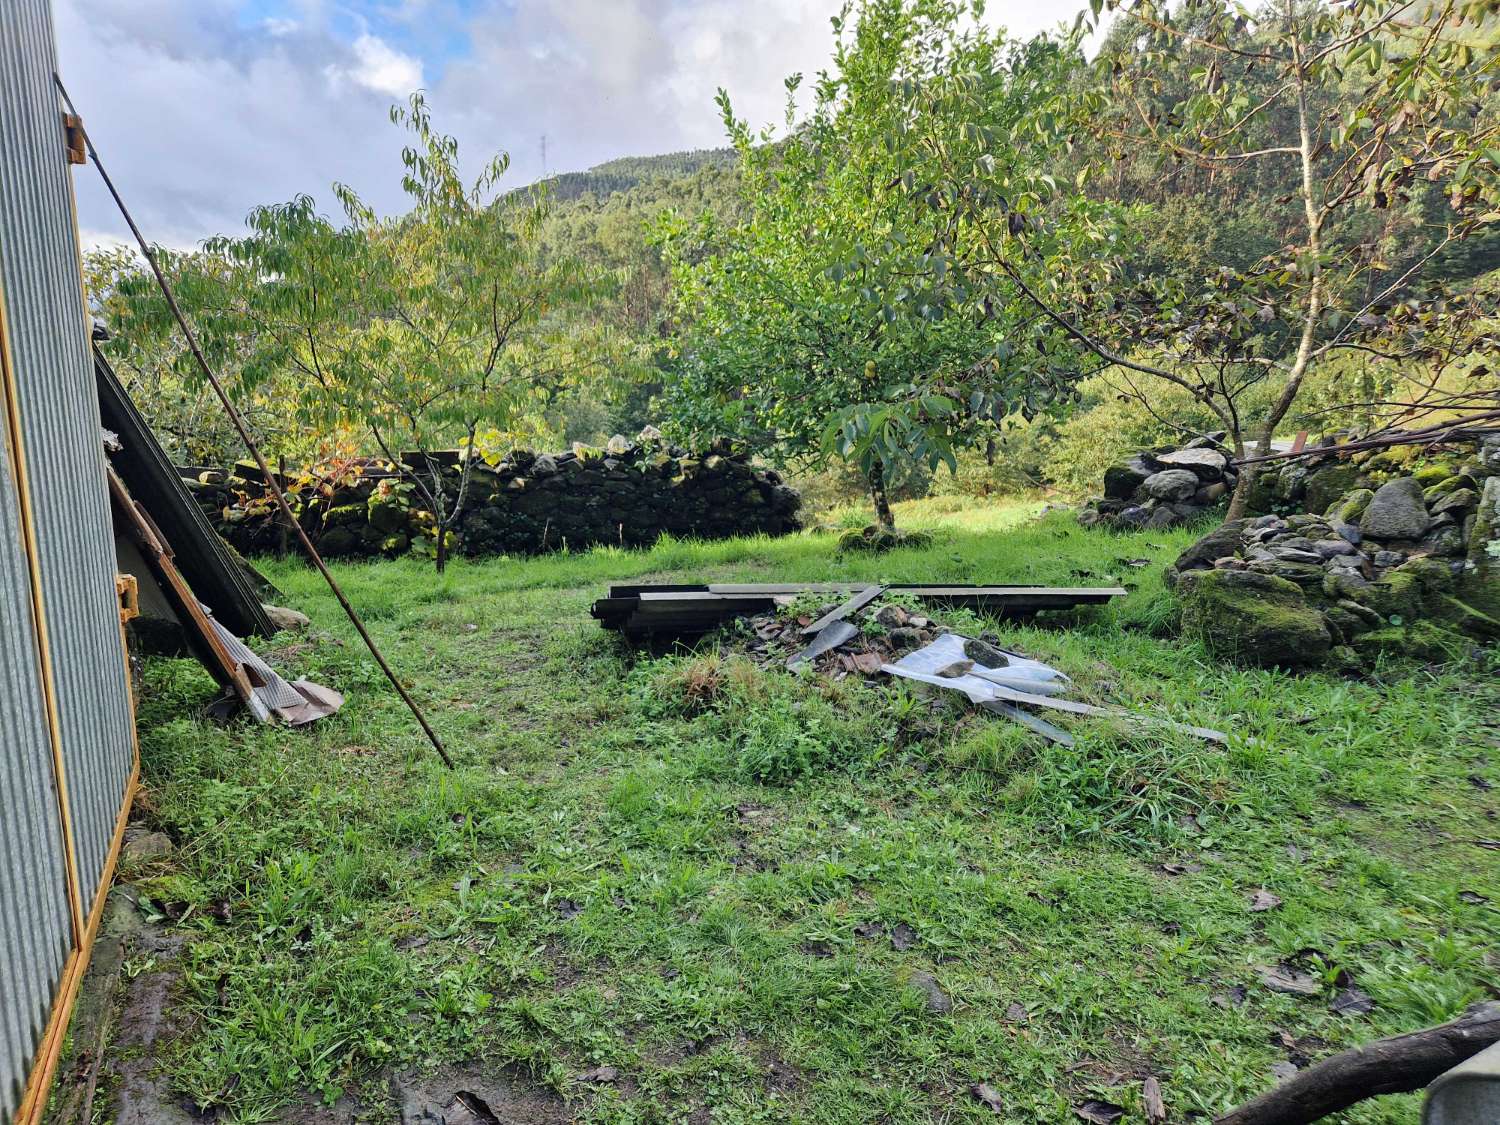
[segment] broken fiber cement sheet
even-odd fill
[[[991,668],[975,662],[966,674],[951,677],[939,676],[938,671],[971,659],[965,652],[966,638],[955,634],[943,634],[931,643],[881,668],[885,673],[964,693],[973,703],[1022,722],[1055,741],[1072,743],[1065,733],[1032,715],[1027,722],[1012,705],[1019,704],[1082,715],[1114,717],[1138,724],[1160,725],[1218,743],[1228,741],[1222,732],[1131,712],[1122,708],[1102,707],[1057,697],[1072,683],[1066,675],[1044,663],[1002,650],[1008,662],[1003,668]]]

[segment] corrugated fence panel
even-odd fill
[[[114,586],[114,549],[105,483],[98,407],[86,334],[69,175],[60,111],[52,77],[55,60],[49,0],[2,0],[6,15],[0,21],[0,292],[5,302],[22,435],[21,449],[31,490],[34,530],[61,732],[66,781],[86,914],[93,906],[133,764],[133,728]]]
[[[0,426],[0,715],[4,716],[3,751],[0,755],[0,986],[0,1121],[10,1121],[16,1112],[33,1055],[45,1026],[72,939],[60,826],[32,610],[30,577],[18,515],[18,500],[4,428]]]

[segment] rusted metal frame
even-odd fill
[[[110,497],[114,507],[124,519],[132,538],[183,621],[184,627],[191,631],[200,648],[208,654],[210,670],[220,682],[232,686],[248,705],[251,701],[254,687],[243,665],[236,661],[223,644],[195,596],[173,561],[173,554],[146,511],[130,495],[112,468],[107,468]]]
[[[236,431],[256,462],[284,518],[294,531],[308,556],[320,573],[386,678],[410,711],[445,765],[451,770],[453,763],[444,745],[412,697],[390,666],[294,514],[258,445],[254,440],[243,417],[234,405],[208,361],[149,245],[104,167],[87,129],[80,128],[86,148],[105,186],[137,242],[200,370],[215,393]],[[70,113],[78,114],[60,77],[54,71],[53,80]]]

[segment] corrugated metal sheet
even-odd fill
[[[32,610],[30,577],[18,516],[19,501],[4,431],[0,425],[0,715],[4,715],[4,740],[0,763],[0,982],[0,1120],[10,1121],[17,1110],[33,1053],[44,1029],[72,939],[60,826]]]
[[[85,912],[91,909],[104,870],[133,759],[133,727],[114,591],[114,558],[94,376],[84,320],[71,190],[60,111],[51,78],[55,60],[49,0],[5,0],[6,17],[0,21],[0,291],[5,301],[22,434],[21,449],[31,487],[34,530],[60,723],[65,770]]]
[[[36,1066],[47,1028],[74,975],[67,967],[77,937],[67,858],[66,822],[70,818],[84,915],[98,898],[134,763],[133,723],[114,584],[114,553],[93,372],[84,319],[71,194],[61,118],[51,80],[54,58],[49,0],[0,0],[0,323],[4,382],[0,384],[0,575],[0,897],[0,1120],[15,1116]],[[49,674],[57,722],[53,729],[47,707]]]

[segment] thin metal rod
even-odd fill
[[[1305,447],[1298,451],[1288,451],[1244,458],[1231,462],[1236,465],[1258,464],[1275,461],[1287,461],[1350,453],[1401,445],[1436,444],[1446,441],[1465,440],[1500,431],[1496,427],[1483,425],[1488,422],[1500,422],[1500,409],[1473,414],[1466,418],[1432,425],[1421,429],[1406,431],[1393,431],[1381,436],[1327,446]]]
[[[237,432],[256,462],[286,522],[295,532],[306,553],[324,579],[380,668],[415,718],[445,765],[451,770],[453,763],[442,742],[386,660],[299,521],[294,515],[277,479],[250,433],[243,418],[209,364],[152,251],[108,174],[86,129],[80,127],[89,155],[151,269],[199,367],[214,391]],[[59,76],[54,72],[54,81],[70,112],[76,117],[80,116]]]

